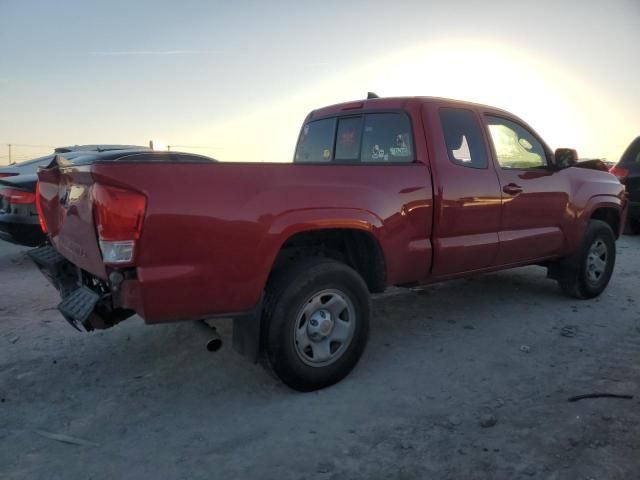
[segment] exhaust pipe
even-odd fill
[[[200,325],[207,330],[208,334],[212,336],[206,343],[206,349],[210,352],[216,352],[222,348],[223,343],[222,339],[218,333],[216,328],[205,320],[195,322]]]
[[[214,327],[213,329],[213,338],[212,338],[208,341],[206,345],[206,349],[210,352],[217,352],[222,347],[223,343],[222,339],[221,338],[215,329]]]

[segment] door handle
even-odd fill
[[[523,189],[518,185],[514,183],[509,183],[503,187],[503,192],[510,195],[516,195],[520,193],[522,193]]]

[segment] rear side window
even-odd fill
[[[333,155],[333,146],[336,118],[329,118],[310,122],[303,127],[296,151],[294,161],[297,162],[330,162]]]
[[[406,114],[397,113],[366,114],[362,146],[361,162],[414,162],[414,157],[410,121]]]
[[[335,159],[337,161],[359,161],[360,157],[360,144],[362,128],[362,117],[343,118],[338,120],[338,125],[337,129]]]
[[[488,164],[485,146],[480,127],[473,112],[469,110],[457,108],[441,108],[439,113],[447,151],[450,161],[455,164],[467,167],[485,169]]]

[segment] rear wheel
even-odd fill
[[[363,352],[368,338],[370,307],[369,292],[363,279],[350,267],[334,260],[313,257],[301,260],[274,276],[268,286],[264,314],[264,325],[266,329],[266,359],[281,380],[293,389],[304,391],[311,391],[331,385],[341,380],[354,368]]]
[[[608,284],[614,268],[616,252],[615,245],[615,236],[610,226],[605,222],[598,220],[591,220],[587,228],[580,251],[570,258],[562,261],[559,270],[558,282],[564,293],[572,297],[584,299],[599,296],[604,290]]]

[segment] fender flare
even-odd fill
[[[608,194],[598,194],[600,195],[595,195],[589,198],[586,205],[578,219],[581,235],[586,228],[589,221],[592,217],[595,211],[600,208],[611,208],[616,210],[620,217],[620,224],[619,229],[623,228],[625,207],[624,200],[617,196]],[[613,233],[619,235],[621,231]]]
[[[276,218],[269,228],[267,238],[271,238],[268,256],[269,265],[273,266],[277,256],[282,247],[288,239],[299,233],[330,229],[343,229],[358,230],[371,234],[377,243],[383,256],[387,257],[380,238],[380,231],[384,225],[382,219],[371,212],[365,210],[340,208],[330,209],[323,209],[292,210]],[[275,250],[271,247],[274,237],[277,246]]]

